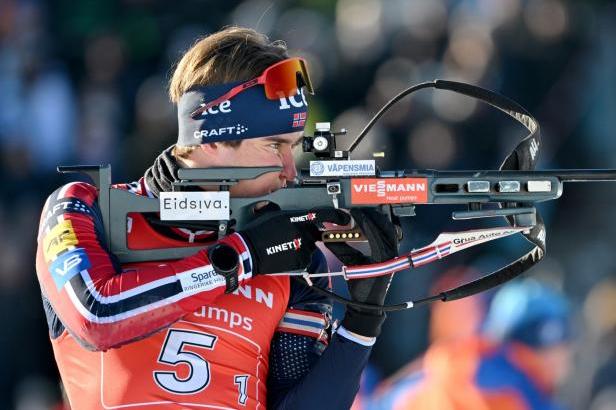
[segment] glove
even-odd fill
[[[385,215],[373,208],[353,208],[350,212],[357,225],[368,240],[371,253],[370,258],[345,243],[339,242],[325,243],[326,247],[346,266],[383,262],[398,256],[398,240],[395,226]],[[386,312],[362,309],[347,304],[345,316],[341,324],[345,329],[366,337],[377,337],[380,333],[381,327],[386,318]],[[383,305],[393,274],[373,278],[357,279],[346,281],[352,301],[378,305]]]
[[[306,268],[312,260],[312,254],[316,247],[315,242],[321,241],[321,234],[319,229],[325,221],[339,225],[347,225],[350,221],[350,216],[345,212],[332,208],[320,208],[309,211],[296,211],[292,212],[284,211],[269,212],[259,217],[250,223],[243,229],[237,232],[248,246],[253,264],[253,275],[301,270]]]

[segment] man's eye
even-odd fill
[[[270,147],[276,150],[280,150],[281,144],[279,143],[272,143],[271,145],[270,143]]]

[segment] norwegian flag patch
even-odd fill
[[[293,116],[293,123],[292,125],[294,128],[299,127],[304,127],[307,116],[305,111],[301,113],[294,113]]]

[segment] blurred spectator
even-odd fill
[[[103,35],[92,39],[85,50],[85,61],[86,75],[84,79],[80,104],[81,110],[80,138],[78,142],[77,159],[80,163],[96,164],[113,162],[117,155],[117,147],[121,137],[124,114],[120,97],[118,78],[123,66],[123,45],[121,39],[114,35]]]
[[[569,386],[570,395],[579,407],[587,407],[593,410],[611,410],[616,409],[616,280],[610,278],[597,283],[589,293],[584,303],[583,312],[587,328],[578,344],[578,363],[576,363],[576,373],[583,377],[578,381]],[[586,366],[581,366],[583,361]]]
[[[430,321],[428,331],[428,340],[431,345],[451,344],[470,339],[477,333],[485,317],[486,303],[482,294],[445,303],[436,302],[430,305]],[[367,368],[361,382],[360,390],[353,405],[352,410],[360,410],[365,409],[370,400],[370,397],[378,391],[387,391],[410,374],[420,371],[423,365],[424,356],[420,357],[409,362],[394,374],[377,386],[379,380],[375,380],[378,374],[374,366]],[[431,294],[437,294],[443,291],[457,287],[476,278],[478,273],[473,269],[462,267],[454,267],[443,273],[432,287]]]
[[[14,166],[23,169],[15,172],[31,169],[33,173],[44,174],[54,170],[58,163],[64,162],[72,157],[75,138],[75,104],[72,87],[63,67],[51,57],[52,44],[46,31],[45,10],[36,2],[17,2],[9,1],[1,7],[14,19],[8,19],[0,33],[0,107],[0,143],[5,154],[10,156],[14,153],[21,157],[22,161]]]
[[[563,296],[547,286],[533,279],[527,279],[507,284],[496,293],[491,303],[480,335],[473,337],[436,343],[429,348],[419,370],[409,372],[386,384],[364,408],[371,409],[430,409],[449,410],[476,409],[539,410],[560,408],[553,399],[553,392],[569,373],[570,353],[570,313],[568,305]]]

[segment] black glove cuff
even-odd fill
[[[230,293],[237,289],[239,285],[238,275],[237,275],[239,268],[239,256],[236,250],[230,246],[225,244],[216,244],[208,249],[208,258],[215,272],[225,278],[226,284],[225,293]]]
[[[350,331],[366,337],[376,337],[380,334],[382,325],[387,317],[384,311],[379,314],[370,313],[359,311],[348,305],[346,311],[342,324],[344,328]]]

